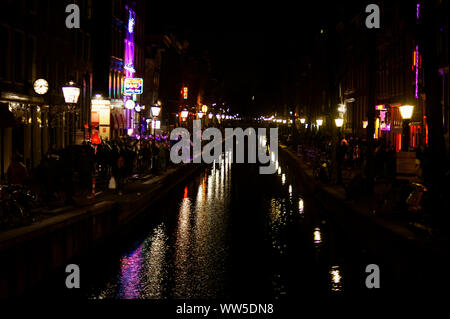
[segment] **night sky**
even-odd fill
[[[211,57],[212,65],[211,76],[224,83],[225,98],[232,106],[233,111],[246,114],[268,112],[275,108],[281,99],[283,71],[294,64],[302,66],[304,56],[310,54],[311,45],[321,29],[326,27],[333,15],[349,6],[350,1],[340,3],[319,1],[308,2],[302,1],[281,2],[277,1],[265,2],[228,1],[224,2],[186,2],[179,4],[168,2],[161,3],[149,2],[147,6],[147,29],[153,32],[172,32],[181,38],[189,41],[191,54],[200,56],[206,52]],[[252,96],[256,97],[252,104]]]

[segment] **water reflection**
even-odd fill
[[[100,293],[96,294],[90,298],[114,298],[133,299],[144,298],[153,299],[176,298],[213,298],[222,294],[225,284],[225,274],[228,252],[225,236],[227,231],[229,203],[230,199],[232,152],[226,152],[210,171],[202,174],[198,185],[194,187],[185,187],[176,203],[167,204],[178,208],[177,217],[172,230],[168,230],[164,221],[155,226],[146,238],[137,244],[120,258],[116,276],[106,283]],[[168,209],[169,214],[173,211]]]
[[[341,273],[340,268],[339,266],[332,266],[331,271],[330,269],[331,283],[331,290],[335,292],[342,291],[342,277]]]
[[[300,199],[299,202],[299,211],[300,215],[303,215],[304,213],[304,203],[303,199]]]
[[[315,228],[314,233],[314,242],[317,246],[318,245],[322,243],[322,236],[321,232],[319,228]]]

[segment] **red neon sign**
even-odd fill
[[[188,99],[188,87],[183,87],[183,92],[182,90],[183,94],[184,99]]]

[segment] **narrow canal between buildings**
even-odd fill
[[[257,164],[230,164],[230,153],[225,153],[222,161],[201,172],[193,181],[174,191],[149,212],[151,216],[134,240],[126,239],[127,243],[100,260],[95,262],[96,270],[91,270],[88,298],[184,298],[188,299],[233,298],[269,298],[274,299],[312,293],[325,294],[357,289],[364,284],[361,249],[352,241],[350,249],[334,231],[315,207],[313,200],[306,198],[302,184],[291,169],[278,161],[277,173],[273,175],[260,175]]]
[[[272,175],[259,175],[259,164],[230,164],[231,153],[225,153],[221,162],[203,169],[189,182],[173,190],[148,212],[148,217],[132,229],[132,235],[117,238],[87,260],[80,262],[81,276],[81,297],[91,299],[117,298],[130,299],[140,298],[159,299],[209,299],[278,300],[295,298],[306,295],[336,295],[367,292],[365,267],[370,264],[378,264],[382,271],[382,284],[384,288],[403,285],[402,280],[408,280],[415,270],[402,268],[408,265],[408,260],[399,261],[394,258],[395,252],[370,253],[364,242],[334,222],[331,214],[321,207],[320,202],[308,193],[297,172],[281,157],[277,163],[277,173]],[[397,278],[400,272],[404,279]]]

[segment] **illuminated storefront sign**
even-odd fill
[[[127,71],[131,73],[135,73],[137,71],[134,68],[133,64],[129,63],[125,65],[124,68]]]
[[[143,92],[143,79],[141,78],[126,78],[124,81],[124,93],[125,95],[142,94]]]
[[[134,29],[135,22],[130,12],[130,15],[128,23],[128,31],[129,33],[133,33]]]
[[[182,94],[183,92],[183,97],[184,99],[188,99],[188,87],[183,87]]]
[[[161,127],[161,122],[158,120],[154,120],[151,125],[152,127],[152,129],[160,129]]]

